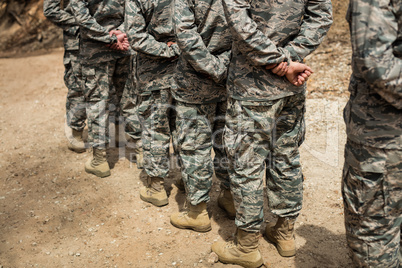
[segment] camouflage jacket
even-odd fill
[[[126,0],[125,28],[131,46],[137,53],[137,66],[136,70],[137,84],[137,90],[142,94],[149,94],[152,90],[170,89],[173,83],[173,76],[176,63],[175,59],[179,54],[178,46],[174,44],[169,47],[167,42],[175,42],[173,19],[174,5],[174,0]]]
[[[285,77],[280,77],[265,69],[266,65],[279,63],[285,61],[301,61],[319,46],[330,27],[332,23],[332,9],[331,0],[300,0],[288,1],[266,0],[223,0],[225,14],[234,38],[234,43],[232,49],[232,57],[228,73],[228,87],[230,95],[235,99],[253,101],[260,101],[278,99],[305,91],[305,86],[297,87],[288,82]]]
[[[45,17],[54,23],[59,27],[63,29],[63,40],[65,50],[79,50],[79,28],[72,13],[71,7],[68,4],[70,3],[67,0],[63,1],[63,8],[61,5],[61,0],[44,0],[43,7]]]
[[[108,48],[106,45],[116,42],[116,37],[114,36],[110,37],[109,32],[112,30],[117,29],[122,30],[123,28],[125,4],[125,0],[70,0],[70,4],[77,22],[80,27],[81,36],[81,40],[80,54],[85,63],[93,64],[99,62],[104,62],[123,57],[131,54],[131,51],[122,52]]]
[[[402,149],[402,0],[384,0],[380,1],[368,0],[351,0],[347,16],[350,26],[352,49],[353,49],[352,64],[353,72],[349,89],[351,96],[344,112],[348,138],[355,142],[373,147],[388,149]]]
[[[193,103],[206,103],[217,102],[225,100],[227,96],[225,85],[227,74],[227,68],[229,63],[232,38],[223,12],[223,8],[221,0],[175,0],[175,24],[177,43],[181,51],[177,66],[177,70],[175,74],[176,86],[172,91],[173,97],[179,101]]]

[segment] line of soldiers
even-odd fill
[[[71,150],[82,152],[86,150],[82,135],[86,119],[88,123],[88,141],[93,150],[93,156],[85,165],[86,171],[99,177],[110,176],[110,169],[105,155],[109,142],[108,123],[113,120],[119,132],[121,114],[124,119],[124,130],[137,151],[137,166],[143,168],[148,177],[147,186],[140,190],[141,199],[156,206],[168,205],[169,200],[163,184],[169,170],[169,148],[171,140],[180,165],[182,182],[187,196],[187,210],[171,215],[171,224],[177,227],[202,232],[211,231],[211,223],[207,210],[214,171],[221,183],[218,204],[235,222],[237,228],[235,241],[213,243],[212,248],[221,262],[237,264],[246,267],[260,267],[263,261],[258,245],[263,219],[263,178],[265,174],[269,208],[278,218],[277,222],[266,226],[265,235],[277,248],[280,255],[290,257],[296,254],[294,227],[302,206],[303,179],[298,148],[304,141],[305,83],[312,72],[311,68],[301,62],[318,47],[332,24],[331,0],[304,0],[284,1],[262,0],[44,0],[44,15],[64,29],[65,51],[65,82],[68,88],[67,105],[67,122],[72,131]],[[354,262],[359,267],[398,267],[401,256],[400,236],[402,219],[401,150],[402,137],[401,0],[351,0],[348,14],[354,54],[350,101],[345,109],[348,137],[345,153],[346,162],[342,189],[345,205],[345,223],[348,242]],[[368,14],[376,14],[376,20],[370,19]]]

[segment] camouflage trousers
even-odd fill
[[[124,57],[119,59],[111,61],[98,63],[95,65],[82,65],[82,72],[87,115],[88,119],[88,141],[92,147],[105,148],[109,142],[109,122],[118,122],[120,114],[120,103],[128,75],[130,72],[130,57]]]
[[[141,126],[138,115],[138,93],[136,90],[136,86],[135,69],[133,65],[136,60],[134,55],[130,60],[131,67],[130,68],[131,71],[126,82],[126,85],[122,96],[121,103],[121,112],[124,119],[124,127],[125,133],[129,136],[135,141],[141,140]]]
[[[305,94],[299,94],[276,100],[260,102],[251,102],[229,99],[224,136],[224,140],[227,151],[230,166],[229,170],[231,187],[234,198],[237,213],[235,223],[238,228],[252,232],[258,232],[263,222],[263,206],[264,202],[263,187],[263,176],[265,171],[269,209],[275,214],[281,217],[297,217],[302,207],[303,187],[303,178],[298,148],[304,140],[305,128],[304,122],[305,104]]]
[[[138,114],[142,129],[142,143],[143,149],[144,169],[148,176],[155,177],[165,178],[168,174],[170,166],[169,155],[170,137],[171,139],[170,126],[172,103],[172,98],[169,89],[151,91],[149,95],[142,95],[138,96]]]
[[[212,178],[214,169],[217,178],[221,180],[222,187],[229,189],[229,177],[227,169],[228,163],[225,151],[223,147],[223,131],[225,123],[225,115],[227,106],[227,102],[214,103],[208,104],[193,104],[176,101],[176,121],[177,149],[179,153],[182,165],[181,170],[182,174],[182,178],[186,187],[187,199],[192,205],[196,205],[202,202],[208,202],[210,199],[209,194],[212,184]],[[211,155],[212,148],[214,147],[215,157],[213,162]]]
[[[360,145],[348,140],[345,149],[345,162],[343,174],[342,191],[344,203],[345,223],[347,241],[354,264],[358,267],[399,267],[401,259],[402,196],[402,150],[386,150]]]
[[[66,86],[68,90],[67,96],[66,107],[66,112],[67,124],[70,128],[81,131],[85,128],[86,112],[84,94],[82,87],[82,83],[81,64],[78,58],[79,51],[67,51],[67,49],[64,53],[63,63],[65,67],[64,80]]]

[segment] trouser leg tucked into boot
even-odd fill
[[[207,209],[207,205],[205,201],[195,205],[188,204],[188,210],[183,212],[176,213],[171,216],[170,221],[172,225],[178,228],[185,229],[191,229],[198,232],[207,232],[211,230],[211,224]]]
[[[235,219],[236,215],[236,210],[234,206],[234,202],[233,197],[229,189],[222,189],[218,198],[218,203],[219,207],[225,211],[230,219]]]
[[[138,170],[139,169],[143,169],[144,165],[143,154],[142,143],[141,139],[134,139],[129,135],[126,133],[125,137],[127,141],[126,146],[127,147],[131,149],[132,149],[135,154],[136,162]]]
[[[247,232],[238,228],[235,241],[225,242],[222,241],[214,243],[212,246],[212,251],[218,255],[220,261],[224,263],[241,265],[241,266],[249,268],[254,268],[259,267],[263,264],[263,260],[260,252],[258,248],[258,245],[260,234],[259,232]]]
[[[73,129],[72,130],[72,137],[73,138],[69,139],[68,149],[78,153],[81,153],[86,151],[85,144],[83,138],[83,132],[82,130],[80,131]]]
[[[287,218],[279,217],[276,224],[270,223],[266,225],[265,235],[269,241],[273,243],[276,247],[280,255],[284,257],[290,257],[295,255],[296,251],[294,233],[294,227],[296,218]]]
[[[106,149],[94,148],[93,148],[93,157],[86,162],[85,167],[85,171],[88,173],[93,174],[101,178],[106,177],[111,175],[110,169],[106,157]]]
[[[148,202],[158,207],[167,205],[168,203],[168,199],[166,191],[164,188],[164,180],[163,178],[155,177],[148,177],[148,186],[144,187],[140,189],[140,197],[143,201]]]

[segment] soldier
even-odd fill
[[[170,112],[172,100],[171,93],[175,63],[175,59],[179,54],[179,49],[175,42],[173,23],[173,0],[150,1],[146,0],[126,0],[126,12],[125,27],[131,47],[137,51],[137,66],[136,70],[137,88],[139,96],[138,113],[142,128],[142,136],[144,164],[144,169],[147,175],[147,186],[140,189],[140,197],[143,201],[148,202],[156,206],[163,206],[168,204],[168,198],[164,186],[164,178],[169,174],[169,164],[170,126]]]
[[[119,118],[119,110],[121,97],[123,92],[130,69],[130,54],[128,42],[125,34],[120,31],[123,29],[124,13],[124,1],[114,0],[71,0],[71,6],[77,22],[80,27],[81,39],[80,58],[81,56],[83,82],[87,108],[89,139],[90,144],[93,149],[93,156],[85,165],[86,172],[93,174],[99,177],[105,177],[110,175],[110,169],[106,157],[106,151],[109,141],[109,133],[108,129],[109,121],[109,116],[115,118]]]
[[[64,52],[63,63],[65,67],[64,80],[66,86],[68,90],[66,105],[66,112],[67,124],[72,130],[72,136],[69,140],[68,148],[73,151],[80,153],[85,152],[86,148],[83,139],[83,130],[85,126],[86,115],[84,95],[82,88],[81,65],[78,58],[79,54],[79,28],[75,21],[75,19],[69,6],[69,1],[63,1],[63,6],[61,6],[61,0],[44,0],[44,15],[50,20],[58,26],[63,29],[63,34]]]
[[[176,87],[171,90],[176,104],[176,128],[178,148],[182,166],[182,178],[186,187],[188,211],[173,214],[170,220],[173,225],[179,228],[186,228],[201,232],[212,230],[207,210],[207,203],[210,199],[209,194],[212,183],[213,167],[215,163],[215,174],[221,181],[221,193],[217,202],[233,218],[235,214],[233,200],[229,187],[229,176],[225,167],[227,163],[225,154],[222,144],[222,134],[226,109],[227,92],[225,86],[232,39],[223,12],[221,1],[217,0],[175,0],[175,23],[177,43],[181,51],[175,75]],[[215,156],[214,163],[211,158],[211,151],[214,146]]]
[[[402,261],[401,246],[402,206],[402,0],[373,1],[359,0],[351,0],[349,6],[347,17],[350,27],[353,54],[352,59],[352,74],[349,87],[350,97],[344,111],[347,135],[347,142],[345,148],[345,159],[342,189],[344,204],[346,235],[348,245],[355,267],[399,267]]]
[[[276,224],[267,225],[265,234],[270,241],[274,243],[282,256],[295,256],[294,224],[302,206],[302,187],[303,179],[298,148],[302,143],[304,135],[305,86],[300,86],[312,70],[299,63],[319,45],[332,23],[332,8],[330,0],[285,1],[265,0],[248,1],[244,0],[223,0],[225,14],[234,39],[227,86],[230,95],[228,106],[224,138],[230,165],[229,169],[232,193],[235,201],[237,230],[235,242],[218,242],[213,244],[212,249],[222,262],[242,265],[246,267],[259,267],[263,262],[258,246],[259,234],[263,219],[263,173],[266,172],[268,201],[270,209],[278,218]],[[265,169],[264,164],[266,159],[270,160]],[[280,75],[286,75],[287,80]]]

